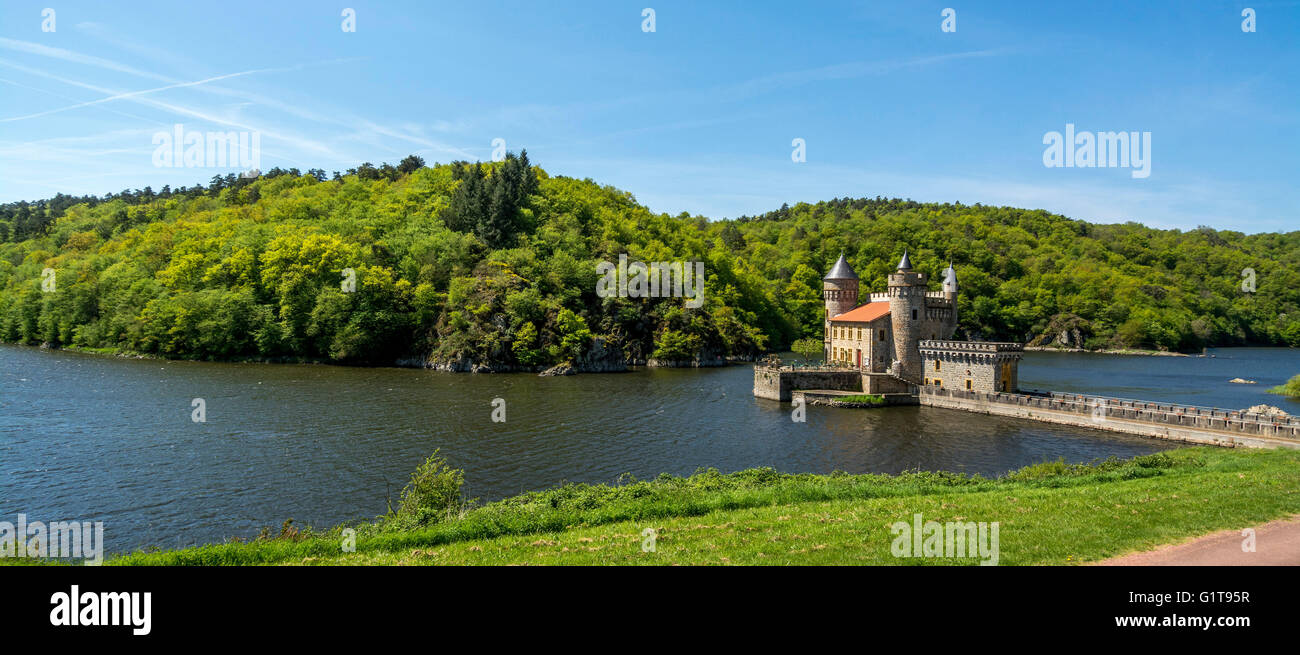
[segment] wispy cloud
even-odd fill
[[[0,64],[34,75],[105,94],[102,98],[33,113],[1,119],[0,122],[13,122],[123,100],[135,102],[179,116],[257,132],[309,154],[339,162],[354,159],[319,140],[182,104],[144,97],[170,90],[192,88],[212,94],[244,100],[235,109],[250,107],[270,110],[302,120],[345,130],[333,139],[336,144],[351,141],[383,148],[395,153],[399,151],[385,144],[384,137],[420,146],[428,153],[466,158],[474,158],[467,150],[414,133],[409,126],[391,127],[339,112],[314,111],[301,106],[247,91],[220,87],[215,82],[261,73],[285,72],[302,69],[305,65],[257,69],[208,77],[200,80],[182,81],[107,59],[13,39],[0,39],[0,48],[169,82],[164,86],[135,91],[115,91],[2,60]],[[83,23],[77,28],[114,42],[103,27],[93,23]],[[165,60],[169,54],[157,48],[134,48],[137,53]],[[312,63],[312,65],[325,65],[351,61],[347,58]],[[282,158],[303,165],[307,165],[281,154]]]
[[[958,60],[999,56],[1013,53],[1011,48],[997,48],[902,59],[848,62],[808,69],[778,73],[755,78],[720,88],[718,94],[728,99],[735,100],[816,82],[840,80],[887,74],[899,71],[915,69]]]
[[[126,94],[121,91],[106,88],[67,78],[0,59],[0,64],[23,72],[110,96],[118,96],[131,102],[141,104],[179,116],[201,120],[242,130],[259,132],[264,138],[275,139],[299,149],[313,152],[319,155],[335,158],[339,156],[326,144],[305,137],[231,119],[208,112],[143,96]],[[280,154],[285,160],[290,157]]]
[[[80,108],[131,98],[173,89],[193,87],[218,81],[253,74],[271,72],[293,71],[294,67],[271,69],[257,69],[226,74],[188,82],[182,82],[154,88],[114,94],[91,101],[81,102],[71,105],[20,116],[5,118],[0,118],[0,122],[10,122],[29,119]]]
[[[0,48],[23,53],[56,59],[72,63],[91,66],[166,82],[175,82],[165,76],[156,74],[110,60],[50,46],[12,39],[0,37]]]

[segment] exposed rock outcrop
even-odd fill
[[[623,350],[619,345],[598,337],[593,340],[591,345],[581,357],[556,365],[541,372],[538,376],[558,376],[585,373],[621,372],[627,370],[627,363]]]
[[[1260,404],[1261,405],[1256,405],[1244,410],[1247,413],[1258,414],[1271,417],[1286,417],[1290,416],[1288,413],[1277,407],[1268,405]]]

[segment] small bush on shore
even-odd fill
[[[397,514],[400,518],[420,524],[437,523],[461,508],[461,489],[464,479],[464,470],[450,468],[445,460],[436,449],[415,471],[401,493],[401,502]]]
[[[1296,375],[1284,384],[1270,389],[1269,392],[1294,398],[1300,398],[1300,375]]]

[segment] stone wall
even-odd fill
[[[1199,444],[1274,448],[1279,447],[1300,448],[1300,419],[1268,417],[1239,411],[1061,393],[1026,394],[1022,393],[988,393],[930,387],[921,387],[920,400],[921,405],[1037,420]]]
[[[915,387],[898,378],[886,373],[864,373],[862,375],[862,388],[865,393],[874,394],[881,394],[914,393]]]
[[[862,374],[855,370],[824,368],[796,369],[783,367],[755,366],[753,394],[757,397],[784,402],[788,402],[792,400],[791,392],[798,389],[817,389],[862,392]]]
[[[923,362],[923,384],[938,386],[945,389],[965,391],[993,392],[1002,390],[1014,391],[1018,384],[1018,366],[1024,347],[1017,343],[938,340],[924,340],[919,347]]]

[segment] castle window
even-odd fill
[[[916,320],[918,316],[917,315],[917,310],[913,308],[912,312],[912,316],[911,316],[913,320]]]
[[[968,391],[972,389],[972,380],[968,379],[965,382],[965,387]]]
[[[885,339],[885,333],[882,329],[878,331],[880,341],[884,341]]]
[[[937,371],[941,370],[941,363],[939,360],[935,360],[935,370]]]

